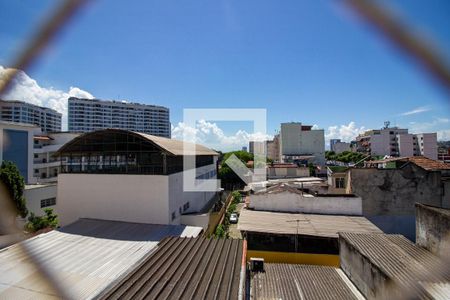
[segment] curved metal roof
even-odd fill
[[[203,156],[210,155],[217,156],[218,153],[202,145],[161,137],[143,133],[119,129],[105,129],[103,130],[99,130],[83,134],[75,138],[61,147],[55,154],[55,156],[59,156],[65,152],[81,152],[78,150],[70,150],[73,146],[82,144],[88,139],[95,135],[106,135],[113,132],[120,133],[131,134],[145,141],[147,141],[153,144],[162,150],[167,152],[172,155],[176,156],[187,155],[192,155]],[[187,145],[186,149],[183,148]]]

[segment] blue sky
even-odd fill
[[[363,127],[367,129],[381,127],[385,120],[413,131],[438,131],[441,138],[450,140],[450,119],[449,94],[415,63],[354,15],[339,1],[131,1],[117,1],[97,0],[85,7],[46,51],[26,73],[42,88],[69,92],[70,87],[76,87],[102,99],[126,99],[131,101],[164,105],[171,109],[171,121],[176,128],[182,120],[183,108],[267,108],[268,133],[273,134],[281,122],[296,121],[315,125],[326,130],[327,138],[338,137],[348,138]],[[0,1],[0,65],[7,68],[19,50],[58,1]],[[450,1],[427,1],[410,0],[405,1],[388,1],[396,14],[413,28],[416,33],[426,36],[450,61]],[[249,123],[235,125],[219,123],[224,135],[233,135],[238,129],[249,130]]]

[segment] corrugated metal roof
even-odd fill
[[[239,290],[239,284],[243,251],[243,240],[223,239],[189,238],[167,238],[160,243],[157,250],[147,257],[134,271],[123,278],[101,297],[101,299],[224,299],[237,299]]]
[[[379,268],[383,273],[406,291],[410,291],[415,294],[424,296],[424,290],[420,288],[419,282],[448,283],[450,279],[450,269],[447,264],[425,249],[414,244],[402,235],[374,234],[368,234],[348,233],[339,233],[340,238],[355,248],[360,254],[368,259],[371,263]],[[448,299],[450,298],[450,294],[447,294]]]
[[[324,266],[301,265],[283,264],[274,264],[266,263],[264,266],[265,272],[255,273],[251,273],[251,295],[252,299],[296,299],[304,299],[313,300],[318,299],[322,300],[327,299],[333,300],[344,299],[364,299],[357,289],[340,269]]]
[[[218,153],[206,147],[201,145],[163,137],[156,136],[139,132],[123,130],[124,129],[114,129],[104,129],[90,132],[82,134],[76,137],[61,147],[54,155],[56,156],[60,155],[65,152],[70,152],[72,147],[79,143],[83,144],[85,140],[93,136],[100,135],[104,135],[112,133],[128,133],[136,136],[150,142],[154,144],[158,147],[173,155],[177,156],[186,155],[209,155],[218,156]],[[184,150],[184,144],[190,146],[194,145],[194,147],[188,147]],[[189,148],[193,148],[192,150]]]
[[[192,143],[180,141],[180,140],[166,138],[152,135],[138,132],[134,132],[137,134],[153,142],[168,152],[174,155],[218,155],[218,153],[204,146],[199,144],[195,144],[195,153],[189,149],[184,150],[184,145],[192,145]]]
[[[52,231],[0,250],[0,298],[28,299],[51,298],[62,297],[72,299],[88,299],[95,296],[155,248],[160,240],[167,236],[196,236],[201,232],[201,228],[181,226],[144,224],[86,219],[82,219],[61,229]]]
[[[381,230],[364,217],[329,215],[308,214],[294,213],[282,213],[276,212],[258,211],[243,209],[240,215],[238,225],[238,229],[242,231],[260,232],[278,234],[296,234],[297,230],[297,224],[296,220],[299,220],[298,225],[298,233],[302,235],[338,238],[338,232],[344,231],[349,232],[374,233],[381,233]]]

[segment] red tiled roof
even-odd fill
[[[391,162],[396,161],[400,161],[409,162],[413,163],[427,171],[444,170],[450,170],[450,164],[435,160],[422,156],[411,156],[413,157],[408,157],[390,158],[382,160],[370,161],[366,162],[369,164],[378,164]]]

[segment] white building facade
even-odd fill
[[[60,149],[58,155],[63,157],[62,173],[58,177],[57,201],[61,225],[65,225],[82,218],[90,218],[131,222],[161,224],[181,224],[182,215],[200,212],[213,201],[217,193],[216,191],[183,191],[183,142],[124,130],[108,129],[89,133],[73,140]],[[196,152],[187,155],[196,155],[196,179],[216,179],[217,153],[203,146],[196,145]]]
[[[32,124],[40,127],[43,132],[56,132],[61,131],[62,114],[52,109],[35,105],[21,101],[13,100],[0,100],[0,120],[10,122]]]
[[[302,125],[302,123],[294,122],[290,123],[282,123],[281,125],[279,145],[281,162],[291,162],[297,160],[302,160],[306,159],[319,165],[325,165],[325,150],[324,129],[312,129],[312,126],[306,125]]]
[[[71,97],[68,100],[68,128],[70,132],[89,132],[102,129],[113,128],[141,132],[158,136],[171,137],[171,129],[169,115],[169,109],[162,106],[133,103],[122,101],[111,101],[95,99],[86,99]]]

